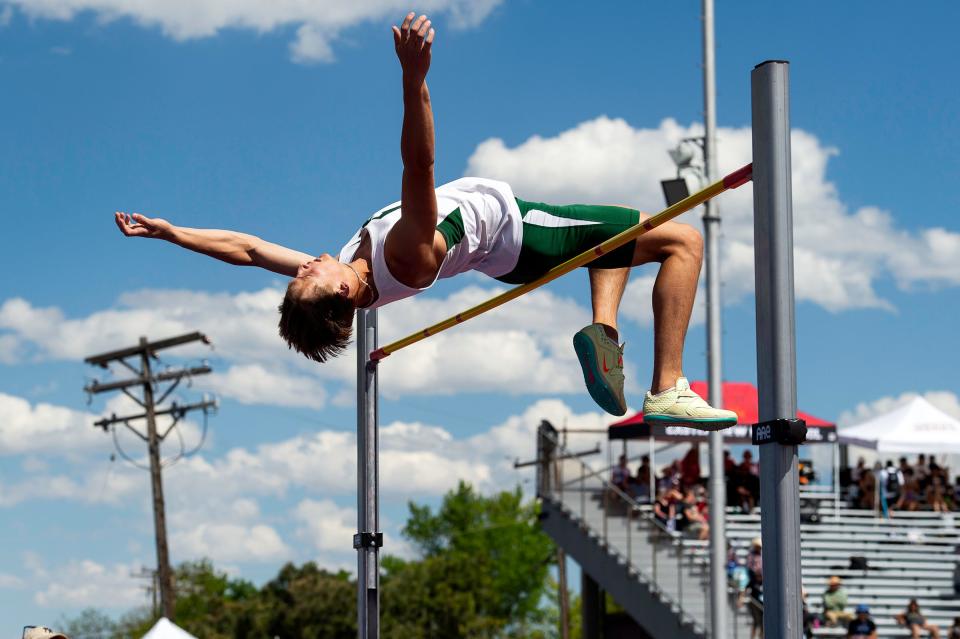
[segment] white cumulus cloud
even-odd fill
[[[247,526],[230,523],[204,522],[185,530],[176,531],[171,536],[171,545],[178,556],[209,558],[216,562],[228,562],[233,561],[256,562],[283,560],[290,557],[292,552],[273,527],[261,523]]]
[[[268,288],[258,291],[230,294],[175,290],[144,290],[121,295],[114,306],[79,317],[69,317],[58,307],[37,307],[21,297],[0,302],[0,357],[6,356],[13,363],[27,359],[79,360],[86,356],[136,342],[141,334],[157,339],[199,330],[213,339],[214,351],[196,343],[162,353],[165,359],[218,357],[226,362],[227,368],[191,381],[198,389],[209,390],[242,403],[321,408],[332,396],[350,402],[356,378],[355,351],[351,348],[343,356],[319,365],[289,350],[277,333],[277,308],[282,296],[280,289]],[[466,392],[502,392],[511,394],[582,393],[582,381],[571,343],[572,335],[590,321],[590,310],[571,299],[541,289],[456,328],[391,356],[380,366],[382,392],[389,397],[404,394],[452,394]],[[444,297],[421,296],[394,303],[381,311],[381,344],[388,343],[476,304],[505,289],[498,285],[469,285]],[[626,360],[628,384],[636,384],[637,376],[630,359]],[[639,310],[650,303],[648,292],[634,303]],[[105,382],[110,377],[89,369]],[[455,349],[457,357],[442,357]]]
[[[358,24],[401,19],[410,8],[410,3],[397,0],[326,0],[322,2],[297,0],[141,0],[134,2],[127,0],[1,0],[0,19],[10,20],[12,6],[32,19],[69,20],[82,13],[93,13],[102,25],[124,19],[148,28],[158,28],[166,35],[177,41],[211,37],[227,29],[247,30],[263,34],[296,27],[296,35],[290,47],[292,59],[299,62],[331,62],[334,58],[333,45],[345,30]],[[473,27],[483,21],[502,0],[421,0],[417,8],[432,15],[446,16],[450,25],[455,28]],[[390,42],[389,31],[384,28],[384,41]]]
[[[128,608],[141,605],[146,601],[141,584],[131,576],[140,567],[133,564],[118,563],[106,565],[90,560],[73,560],[63,565],[48,567],[35,557],[28,565],[32,574],[27,586],[35,589],[34,600],[37,605],[60,608],[81,608],[90,606],[115,608]]]
[[[909,231],[897,226],[891,213],[873,205],[852,209],[840,199],[836,186],[827,177],[828,160],[839,152],[807,131],[792,131],[796,291],[797,299],[814,303],[834,312],[857,308],[893,308],[890,302],[877,295],[876,284],[887,278],[905,291],[917,286],[960,286],[960,233],[942,228]],[[676,169],[666,153],[683,138],[702,135],[701,125],[682,126],[668,118],[654,128],[635,127],[623,120],[601,116],[550,137],[534,136],[512,148],[496,137],[480,143],[468,161],[466,173],[509,180],[520,197],[563,203],[580,201],[630,205],[653,213],[663,208],[659,180],[673,175]],[[725,300],[732,304],[753,292],[752,208],[752,184],[718,197],[723,223],[721,263]],[[726,174],[751,161],[751,129],[722,127],[718,131],[720,172]],[[649,311],[640,303],[628,302],[624,314],[642,322],[649,321]],[[632,284],[627,300],[643,298],[651,283],[646,278]],[[679,218],[699,227],[696,211]]]

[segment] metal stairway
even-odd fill
[[[541,527],[654,639],[745,639],[750,636],[750,617],[747,611],[736,606],[731,595],[726,631],[715,634],[710,630],[708,554],[701,544],[687,543],[675,533],[668,532],[652,517],[648,506],[641,506],[596,474],[578,458],[557,445],[546,426],[542,426],[538,451],[538,495],[541,501]]]

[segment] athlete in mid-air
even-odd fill
[[[115,221],[125,236],[158,238],[235,265],[256,266],[292,277],[280,309],[279,332],[291,348],[320,363],[342,352],[350,340],[355,309],[379,307],[427,290],[437,280],[475,269],[508,285],[530,282],[561,263],[636,224],[645,216],[629,207],[581,205],[557,206],[517,199],[508,183],[470,176],[436,187],[434,181],[434,125],[426,80],[435,32],[426,16],[410,13],[393,32],[395,48],[401,66],[404,113],[400,147],[403,163],[400,201],[383,208],[367,220],[335,257],[325,253],[317,257],[238,232],[178,227],[162,219],[116,212]],[[699,233],[688,225],[668,222],[588,265],[594,321],[572,338],[589,393],[602,408],[614,415],[623,415],[627,407],[623,391],[622,345],[618,343],[617,312],[632,266],[655,262],[661,264],[653,290],[654,338],[653,379],[642,408],[647,422],[681,423],[710,431],[736,423],[736,413],[713,408],[691,390],[682,372],[682,352],[701,268],[702,242]]]

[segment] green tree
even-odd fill
[[[101,611],[94,608],[86,608],[75,618],[63,621],[59,626],[67,636],[73,639],[112,639],[117,631],[117,624],[107,615]]]
[[[356,636],[356,584],[345,570],[334,573],[318,568],[315,563],[309,562],[300,567],[287,563],[276,577],[262,587],[254,617],[254,634],[248,636],[314,639],[348,639]]]
[[[447,494],[436,513],[428,506],[409,504],[410,514],[404,533],[421,555],[422,560],[406,562],[390,558],[384,560],[383,596],[384,632],[385,637],[438,638],[516,636],[527,636],[525,629],[542,623],[543,612],[540,608],[545,592],[547,574],[552,548],[550,540],[538,529],[535,504],[524,505],[519,488],[487,497],[477,494],[468,484],[461,482],[456,489]]]

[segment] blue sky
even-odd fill
[[[109,458],[114,445],[90,425],[102,412],[123,408],[99,398],[88,407],[80,388],[92,374],[81,358],[130,343],[143,333],[155,338],[197,329],[209,333],[217,349],[170,352],[171,365],[209,358],[217,373],[180,393],[184,400],[215,391],[222,403],[203,452],[165,471],[174,561],[211,555],[218,564],[256,582],[273,575],[283,561],[317,558],[331,567],[353,564],[353,359],[317,367],[288,354],[275,334],[275,307],[283,281],[268,273],[229,267],[157,242],[124,239],[111,224],[114,209],[136,210],[190,226],[235,228],[312,253],[338,250],[365,215],[398,197],[401,102],[389,25],[408,8],[388,0],[302,3],[168,2],[0,0],[0,212],[5,226],[0,301],[0,625],[14,629],[94,604],[118,612],[145,600],[128,573],[154,561],[147,475]],[[960,276],[957,109],[955,3],[930,1],[906,10],[901,3],[717,3],[718,115],[722,171],[749,162],[749,69],[766,58],[790,59],[794,148],[800,405],[824,418],[856,420],[911,393],[925,394],[949,412],[960,413],[955,367]],[[674,172],[665,149],[701,129],[700,2],[601,3],[431,0],[438,36],[429,80],[436,112],[439,181],[471,173],[510,180],[521,198],[626,203],[652,212],[661,207],[658,181]],[[596,428],[609,423],[582,391],[568,337],[588,320],[586,276],[578,273],[493,315],[384,362],[384,504],[389,550],[406,552],[397,534],[407,499],[433,502],[461,476],[491,491],[529,478],[508,465],[533,451],[532,429],[543,418]],[[749,190],[724,195],[725,377],[755,381]],[[383,312],[384,334],[396,337],[493,294],[497,283],[467,275]],[[623,307],[631,406],[640,406],[651,354],[648,296],[653,270],[637,269]],[[685,352],[688,377],[704,377],[703,311],[698,307]],[[199,423],[185,429],[195,442]]]

